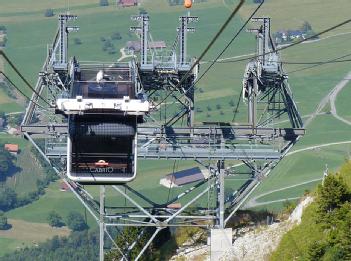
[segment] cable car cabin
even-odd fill
[[[99,115],[90,116],[88,115],[71,115],[69,118],[69,134],[67,142],[67,176],[72,180],[82,183],[102,184],[107,183],[121,183],[128,182],[134,179],[136,175],[137,152],[136,123],[136,117],[122,117]]]
[[[142,121],[143,115],[149,111],[149,104],[143,93],[136,93],[136,86],[132,79],[129,67],[109,68],[91,68],[85,69],[76,67],[75,71],[68,98],[59,98],[56,102],[56,112],[67,115],[69,128],[67,143],[67,175],[70,180],[85,184],[118,184],[132,181],[136,177],[137,161],[137,124]]]

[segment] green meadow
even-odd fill
[[[150,13],[151,20],[150,24],[152,36],[156,40],[164,40],[169,47],[174,41],[179,16],[186,13],[182,7],[169,7],[166,0],[143,1],[140,7],[118,9],[110,0],[111,6],[99,8],[97,0],[70,0],[69,12],[80,17],[74,24],[80,26],[80,32],[70,34],[69,55],[85,61],[115,62],[120,56],[119,51],[127,41],[138,39],[134,34],[129,33],[129,27],[133,25],[130,16],[138,13],[141,7]],[[54,36],[57,25],[57,17],[44,17],[44,10],[51,7],[56,14],[68,10],[67,1],[59,0],[14,0],[10,1],[0,0],[0,24],[6,25],[8,32],[8,42],[5,51],[24,75],[34,85],[47,52],[47,46]],[[231,101],[238,103],[242,79],[247,61],[216,64],[197,85],[204,91],[196,91],[196,107],[203,111],[196,114],[196,122],[219,120],[226,121],[233,121],[233,108]],[[253,198],[267,192],[322,177],[326,163],[331,171],[335,171],[350,153],[351,144],[327,146],[319,149],[305,151],[286,157],[254,193]],[[351,3],[347,0],[338,0],[338,6],[333,1],[301,0],[291,1],[267,0],[260,14],[272,17],[273,32],[280,29],[294,29],[302,25],[303,21],[309,21],[316,33],[349,17]],[[302,115],[309,115],[314,111],[320,101],[349,71],[349,63],[335,63],[293,73],[307,65],[284,65],[285,70],[289,73],[289,81],[300,111]],[[222,24],[237,1],[231,0],[210,0],[194,5],[191,14],[199,16],[199,22],[192,25],[197,29],[194,34],[189,35],[189,56],[198,57]],[[160,205],[190,186],[170,190],[159,185],[159,179],[175,170],[185,169],[197,165],[193,162],[155,161],[140,160],[138,178],[129,185]],[[351,31],[351,26],[345,26],[322,37],[320,41],[302,44],[286,50],[281,53],[282,60],[290,62],[323,61],[344,55],[349,52],[351,42],[350,35],[337,35]],[[34,203],[8,212],[9,218],[38,223],[47,223],[46,217],[51,210],[58,210],[64,218],[71,210],[78,210],[85,214],[84,208],[71,192],[60,192],[59,181],[50,185],[44,196]],[[351,127],[335,119],[329,114],[318,116],[308,127],[306,134],[292,150],[302,149],[310,146],[350,140]],[[0,133],[0,142],[19,143],[24,156],[19,156],[17,160],[23,169],[16,178],[9,178],[7,183],[21,193],[26,193],[34,188],[36,181],[42,174],[26,161],[29,152],[28,143],[20,138]],[[240,16],[236,17],[206,56],[202,62],[212,61],[257,6],[248,1],[240,11]],[[222,58],[227,58],[255,52],[256,45],[254,35],[243,31]],[[312,190],[318,182],[313,182],[272,193],[257,199],[259,203],[301,196],[305,190]],[[351,120],[351,115],[348,103],[351,85],[349,84],[337,97],[337,108],[339,115]],[[6,239],[0,237],[0,256],[16,248],[30,242],[19,239]],[[0,92],[0,111],[8,112],[22,110],[21,106]],[[114,32],[120,32],[122,39],[113,41],[116,51],[115,55],[102,51],[103,43],[100,38],[110,38]],[[130,206],[115,192],[111,192],[106,203],[126,207]],[[5,66],[7,72],[21,90],[30,95],[30,91],[8,66]],[[246,119],[246,105],[241,102],[236,120],[243,123]],[[281,202],[258,207],[279,211],[285,202]],[[227,183],[228,190],[237,188],[241,181],[232,181]],[[200,74],[208,67],[210,63],[201,63]],[[98,195],[98,188],[86,187],[94,195]],[[95,223],[87,212],[88,223],[92,228]],[[82,40],[80,45],[75,44],[74,38]],[[206,204],[206,195],[198,204]],[[147,206],[146,201],[137,201]],[[184,197],[184,202],[192,197]]]

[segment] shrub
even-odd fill
[[[82,43],[82,41],[78,38],[74,38],[74,44],[79,45],[83,44]]]
[[[116,32],[112,34],[111,39],[114,40],[121,40],[122,38],[121,34],[118,32]]]
[[[108,6],[109,4],[108,0],[100,0],[99,5],[102,6]]]
[[[86,230],[88,227],[83,217],[80,213],[75,211],[72,211],[68,214],[66,223],[69,228],[74,231],[79,231]]]
[[[5,187],[0,190],[0,210],[1,210],[5,211],[13,208],[16,207],[17,201],[17,196],[16,192],[12,189],[8,187]]]
[[[48,216],[47,219],[50,226],[55,227],[60,227],[64,225],[63,220],[62,222],[62,217],[55,211],[51,211]]]
[[[50,9],[46,9],[44,13],[44,16],[47,17],[53,17],[54,16],[54,12],[53,9],[49,8]]]
[[[7,218],[2,211],[1,213],[0,211],[0,230],[5,230],[9,229],[10,225],[9,226]]]

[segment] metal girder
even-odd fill
[[[275,138],[282,137],[287,140],[295,139],[299,136],[303,136],[305,133],[305,129],[299,128],[254,128],[247,126],[206,126],[189,128],[179,127],[169,127],[163,128],[152,126],[147,127],[143,126],[138,126],[137,132],[139,137],[146,138],[156,137],[161,138],[186,137],[201,136],[216,136],[223,140],[247,139],[248,138],[252,139],[259,138]],[[21,125],[21,131],[37,138],[44,138],[53,136],[68,135],[68,128],[67,124],[48,124],[46,125]]]

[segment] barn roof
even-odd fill
[[[16,154],[19,150],[19,146],[16,144],[6,144],[5,143],[4,148],[10,152],[16,152]]]
[[[199,167],[194,167],[196,168],[193,168],[177,172],[167,175],[167,179],[172,181],[175,184],[179,186],[194,182],[202,180],[205,178],[204,175]]]

